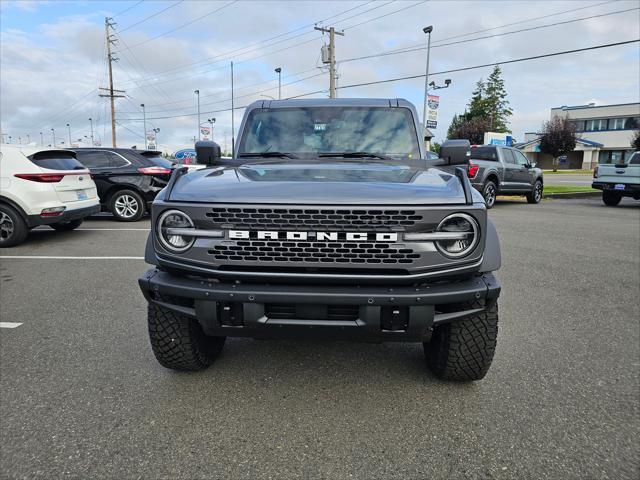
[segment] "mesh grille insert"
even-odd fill
[[[284,230],[305,230],[321,227],[325,229],[356,231],[360,230],[379,231],[388,231],[393,227],[397,228],[411,227],[424,218],[414,210],[398,210],[320,209],[259,208],[212,208],[206,215],[219,228],[263,229],[270,228]]]
[[[255,240],[236,241],[235,245],[217,245],[208,251],[217,261],[284,262],[305,262],[319,264],[410,264],[420,257],[420,253],[415,253],[413,249],[382,243],[333,242],[265,241]]]

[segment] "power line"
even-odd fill
[[[176,6],[181,3],[185,0],[178,0],[177,2],[153,14],[148,16],[141,20],[132,24],[125,28],[121,30],[120,29],[120,33],[124,32],[150,19],[155,17],[160,14]]]
[[[343,28],[343,30],[346,30],[354,28],[369,22],[377,20],[394,14],[414,7],[425,3],[430,0],[424,0],[405,7],[399,9],[379,16],[353,25],[348,26]]]
[[[602,44],[588,47],[519,58],[459,68],[430,73],[430,75],[440,75],[477,69],[545,58],[606,48],[640,42],[640,39],[624,41],[606,44]],[[425,74],[419,74],[417,75],[405,76],[369,82],[339,86],[336,89],[345,89],[408,80],[424,78]],[[190,113],[177,115],[149,118],[148,119],[156,120],[194,116],[195,114]],[[328,92],[324,89],[299,95],[288,97],[288,99],[293,99]],[[227,108],[200,113],[205,115],[214,113],[227,112],[232,109]],[[240,109],[245,108],[249,105],[240,106],[233,109]],[[129,121],[142,121],[142,119],[126,119]]]
[[[203,15],[172,29],[156,36],[138,43],[130,47],[126,47],[129,49],[134,48],[147,43],[162,37],[194,23],[206,17],[218,12],[223,9],[232,5],[238,2],[240,0],[234,0]]]
[[[113,17],[119,16],[125,13],[134,8],[140,4],[144,2],[144,0],[139,0],[139,1],[127,8],[113,15]]]
[[[432,48],[436,48],[464,43],[491,38],[535,30],[582,21],[636,10],[640,10],[640,7],[626,9],[574,19],[542,25],[506,32],[499,33],[451,42],[432,45]],[[422,44],[411,46],[371,55],[350,58],[339,61],[338,63],[343,63],[365,59],[387,56],[424,50],[427,48]],[[438,40],[433,43],[441,42],[444,40]]]

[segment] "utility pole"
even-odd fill
[[[345,36],[343,31],[335,31],[334,27],[325,28],[323,27],[314,27],[314,29],[322,32],[323,33],[329,33],[328,59],[323,57],[323,63],[328,63],[330,70],[330,98],[336,98],[336,68],[335,45],[335,35]]]
[[[198,136],[198,140],[202,139],[201,138],[201,134],[200,107],[200,91],[195,89],[194,93],[196,94],[197,98],[197,121],[198,125],[197,126]]]
[[[112,62],[119,60],[113,57],[111,49],[111,45],[115,43],[116,39],[109,33],[109,29],[114,27],[115,24],[110,17],[105,17],[105,30],[107,49],[109,81],[109,88],[100,88],[100,90],[107,91],[108,93],[99,94],[100,97],[110,97],[111,115],[112,139],[112,147],[116,148],[116,131],[115,108],[115,98],[121,98],[125,96],[123,90],[115,90],[113,87],[113,79]]]
[[[149,148],[148,147],[147,137],[146,122],[146,115],[145,104],[143,103],[139,105],[142,107],[143,113],[143,129],[145,145],[145,149]]]
[[[93,126],[93,122],[92,118],[89,118],[91,129],[91,147],[95,146],[94,145],[94,135]]]
[[[231,61],[231,105],[231,122],[232,144],[232,158],[235,150],[235,143],[234,120],[234,70],[233,61]]]

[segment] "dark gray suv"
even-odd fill
[[[441,378],[466,381],[482,379],[489,369],[496,347],[500,285],[493,272],[500,267],[501,257],[497,231],[488,217],[483,197],[472,188],[466,175],[468,141],[443,143],[440,162],[426,161],[415,109],[408,101],[394,99],[321,99],[253,102],[245,111],[233,159],[221,159],[219,146],[211,141],[195,144],[199,162],[209,165],[201,170],[176,169],[167,186],[152,202],[152,227],[145,254],[146,262],[153,265],[138,281],[148,303],[148,326],[153,353],[163,366],[183,371],[207,368],[220,353],[227,337],[342,339],[379,342],[396,341],[423,343],[428,367]]]

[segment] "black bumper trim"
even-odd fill
[[[594,181],[592,184],[592,188],[604,191],[609,191],[621,194],[623,196],[632,196],[640,194],[640,184],[624,184],[626,189],[622,190],[616,190],[615,187],[616,183],[610,182],[598,182]]]
[[[303,336],[345,338],[380,341],[384,340],[427,341],[434,326],[463,318],[480,312],[496,301],[500,293],[500,284],[493,274],[489,273],[458,281],[409,287],[297,285],[234,284],[203,280],[173,275],[155,268],[149,270],[139,280],[140,287],[148,302],[153,303],[175,312],[198,320],[209,335],[261,337]],[[271,303],[334,305],[359,305],[360,318],[348,322],[270,319],[265,316],[264,305]],[[409,329],[400,331],[383,331],[380,327],[380,317],[381,307],[388,306],[408,307]],[[242,304],[244,309],[244,324],[240,326],[222,325],[217,317],[219,302]],[[437,313],[435,306],[460,303],[474,300],[484,300],[484,307],[449,313]],[[174,304],[164,300],[168,297],[179,297],[193,301],[193,307]]]
[[[101,206],[98,204],[93,206],[78,209],[66,210],[59,216],[43,217],[39,215],[27,215],[26,220],[28,227],[35,227],[41,225],[47,225],[64,222],[67,222],[82,218],[85,218],[101,211]]]

